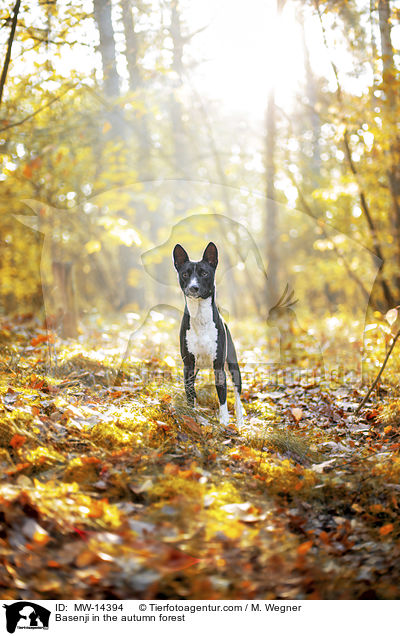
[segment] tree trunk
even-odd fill
[[[120,95],[119,76],[117,70],[116,50],[112,20],[112,5],[111,0],[94,0],[94,17],[99,33],[99,49],[102,61],[103,81],[104,92],[111,102],[108,118],[111,125],[110,136],[114,136],[125,137],[125,128],[123,114],[119,106],[114,104]]]
[[[143,83],[139,63],[139,49],[140,43],[138,34],[135,30],[135,26],[132,8],[132,0],[121,0],[120,3],[122,14],[122,21],[125,43],[125,54],[129,79],[129,91],[136,92],[141,88]],[[139,159],[144,172],[149,173],[148,160],[151,147],[151,138],[149,128],[149,123],[147,113],[144,113],[138,120],[134,128],[139,140],[141,152]]]
[[[53,271],[55,298],[57,305],[55,314],[59,317],[59,320],[62,338],[75,338],[78,333],[78,322],[75,298],[75,289],[73,279],[72,263],[57,262],[53,262],[52,266]]]
[[[170,33],[173,44],[173,55],[172,70],[176,73],[173,82],[173,89],[170,102],[170,109],[175,151],[175,168],[178,173],[184,176],[188,175],[188,154],[184,128],[182,123],[183,115],[181,104],[177,96],[177,93],[182,84],[183,64],[183,45],[184,41],[182,36],[180,15],[178,8],[178,0],[172,0],[171,5],[171,14]]]
[[[388,180],[392,201],[393,213],[393,228],[396,239],[395,245],[397,250],[395,255],[398,266],[400,272],[400,137],[397,133],[397,109],[398,95],[397,97],[398,86],[395,75],[394,53],[391,38],[391,9],[389,0],[379,0],[378,5],[380,38],[381,42],[381,49],[383,72],[382,76],[383,82],[383,89],[386,99],[385,117],[388,128],[388,134],[393,141],[390,147],[390,166],[388,170]],[[395,281],[396,291],[394,295],[398,298],[400,290],[400,275],[396,275]]]
[[[309,49],[307,45],[303,12],[299,11],[297,15],[301,26],[302,34],[302,45],[304,57],[304,66],[306,85],[306,95],[308,102],[308,109],[309,115],[307,119],[310,123],[312,134],[312,157],[310,161],[311,179],[311,184],[312,191],[320,186],[321,165],[320,148],[320,135],[321,123],[319,114],[317,108],[318,97],[315,78],[311,65]]]
[[[141,90],[143,86],[143,80],[141,72],[139,55],[140,45],[140,37],[135,28],[132,0],[120,0],[123,32],[125,43],[125,54],[129,79],[129,90],[137,96],[140,91],[139,100],[145,99],[145,93]],[[139,148],[135,158],[138,181],[147,180],[151,175],[151,150],[152,146],[148,114],[145,112],[131,124],[133,133],[138,143]],[[132,286],[127,283],[127,273],[131,270],[136,270],[138,266],[138,252],[121,244],[120,249],[120,261],[123,279],[125,283],[124,299],[123,303],[127,305],[134,303],[139,307],[144,306],[145,298],[143,286]],[[144,224],[148,222],[149,214],[145,202],[131,195],[131,208],[135,210],[134,223],[139,233],[143,232]],[[133,219],[126,212],[120,211],[121,216],[131,223]],[[154,213],[150,218],[152,224],[157,219]]]
[[[94,15],[97,26],[99,32],[100,44],[99,48],[101,56],[103,73],[104,89],[105,94],[112,99],[119,97],[120,93],[119,82],[119,77],[117,72],[116,59],[116,54],[111,8],[111,0],[94,0]]]
[[[267,302],[268,307],[273,306],[279,295],[278,287],[279,269],[277,244],[278,238],[278,214],[276,200],[275,182],[276,168],[275,164],[276,142],[276,118],[275,91],[271,88],[268,98],[266,117],[266,153],[265,157],[266,181],[266,206],[265,239],[266,249],[268,278],[266,282]]]
[[[139,46],[138,35],[135,31],[131,0],[121,0],[120,4],[122,12],[122,21],[126,46],[125,51],[125,55],[127,63],[127,68],[129,76],[129,87],[131,91],[136,91],[141,82],[141,78],[138,63],[138,54]]]
[[[391,38],[391,26],[390,22],[391,12],[390,4],[389,0],[379,0],[378,4],[379,20],[379,25],[381,41],[381,50],[383,66],[383,82],[388,85],[384,90],[390,94],[390,101],[396,96],[392,86],[394,77],[394,53]]]
[[[276,116],[275,87],[273,84],[269,91],[267,103],[266,116],[266,140],[265,163],[266,193],[266,215],[264,229],[265,234],[266,254],[268,264],[266,286],[266,296],[267,308],[271,307],[277,301],[279,294],[279,256],[277,247],[279,234],[278,227],[278,209],[276,199],[275,181],[276,175]],[[286,0],[276,0],[276,17],[279,17],[283,9]],[[280,63],[277,59],[268,60],[271,65]]]

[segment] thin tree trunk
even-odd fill
[[[394,53],[391,38],[391,26],[390,21],[391,13],[391,9],[389,0],[379,0],[378,5],[379,21],[379,25],[381,41],[381,48],[383,67],[383,81],[389,85],[385,89],[385,90],[389,97],[389,101],[394,101],[395,93],[392,83],[394,76]]]
[[[122,21],[125,43],[125,54],[129,79],[129,90],[136,93],[141,87],[143,83],[139,63],[139,48],[140,44],[138,34],[135,30],[135,26],[132,8],[132,0],[121,0],[120,3],[122,14]],[[145,112],[138,120],[134,128],[139,140],[141,150],[140,163],[143,169],[148,172],[148,157],[151,146],[151,138],[149,128],[148,116]]]
[[[78,333],[78,319],[75,300],[76,296],[73,278],[73,266],[71,262],[66,263],[62,262],[53,261],[52,265],[53,271],[55,293],[57,298],[56,302],[58,303],[56,314],[60,316],[61,328],[61,338],[75,338]]]
[[[275,181],[276,171],[275,161],[276,147],[276,118],[275,95],[274,89],[271,89],[268,98],[266,117],[266,157],[265,161],[266,177],[266,206],[265,239],[266,249],[268,278],[266,281],[267,303],[270,308],[275,303],[279,295],[278,289],[279,283],[279,257],[277,248],[278,240],[278,215],[276,199]]]
[[[184,40],[182,36],[180,15],[178,8],[178,0],[172,0],[171,5],[171,14],[170,33],[173,44],[173,56],[172,69],[175,73],[175,77],[173,81],[173,92],[171,96],[170,105],[171,120],[174,140],[175,152],[175,167],[177,172],[185,176],[189,173],[187,171],[188,163],[188,152],[184,129],[182,124],[183,114],[181,104],[177,96],[177,92],[182,84],[183,64],[182,58],[183,56],[183,48]]]
[[[320,146],[320,137],[321,123],[319,114],[317,111],[317,105],[318,99],[315,79],[311,65],[309,49],[307,45],[303,11],[298,11],[298,17],[302,32],[302,44],[304,56],[304,66],[306,85],[306,95],[308,102],[309,113],[312,135],[312,155],[310,169],[311,167],[311,186],[313,190],[320,186],[321,167]]]
[[[264,227],[266,250],[266,254],[268,265],[268,278],[266,281],[266,300],[269,308],[277,301],[279,294],[279,266],[278,239],[279,234],[278,227],[278,207],[276,201],[275,179],[276,177],[276,152],[277,148],[276,139],[276,115],[275,92],[275,86],[271,86],[268,96],[266,114],[266,132],[265,167],[266,191],[266,215]],[[284,7],[286,0],[276,0],[276,17],[279,17]],[[279,62],[276,60],[272,59],[268,61],[271,66]]]
[[[138,54],[139,46],[138,35],[135,31],[135,26],[133,16],[131,0],[121,0],[120,4],[122,12],[122,21],[126,46],[125,51],[125,55],[127,63],[127,68],[129,76],[129,87],[131,91],[136,91],[141,82],[141,78],[138,63]]]
[[[2,98],[9,66],[11,59],[11,51],[16,29],[19,10],[20,8],[21,0],[17,0],[17,1],[14,7],[11,27],[10,34],[8,39],[6,55],[0,80],[0,105],[2,102]]]
[[[120,0],[122,23],[125,45],[125,55],[129,79],[129,89],[136,97],[143,85],[143,80],[141,72],[139,57],[140,37],[135,28],[132,0]],[[131,126],[139,146],[139,152],[136,152],[135,162],[139,181],[148,179],[151,172],[151,139],[148,115],[145,111]],[[142,234],[144,225],[148,222],[149,216],[145,202],[131,195],[131,208],[136,212],[133,220],[129,213],[121,210],[120,214],[123,218],[127,218],[130,222],[134,221],[137,230]],[[127,280],[127,271],[137,269],[138,254],[135,249],[120,245],[120,261],[123,279]],[[143,286],[135,286],[135,288],[125,284],[124,303],[128,304],[135,302],[139,306],[143,306],[145,302]],[[160,221],[154,213],[150,218],[151,227]],[[144,99],[144,94],[140,94],[138,99]]]
[[[112,5],[111,0],[94,0],[94,17],[99,33],[99,49],[102,61],[103,81],[104,92],[111,102],[110,107],[110,111],[108,116],[111,126],[110,135],[125,138],[125,127],[123,114],[119,106],[114,104],[120,95],[119,76],[117,70],[116,50],[112,20]]]
[[[375,25],[374,10],[375,0],[370,0],[369,11],[370,32],[371,52],[371,64],[372,72],[373,88],[375,88],[379,82],[377,70],[377,63],[378,57],[376,41],[375,34]],[[376,105],[376,98],[373,93],[373,104]]]
[[[391,8],[389,0],[379,0],[378,4],[379,24],[383,72],[382,76],[383,82],[383,89],[386,99],[386,106],[385,111],[387,124],[389,127],[389,134],[393,141],[390,147],[390,160],[391,164],[388,170],[388,179],[392,202],[394,222],[394,234],[396,238],[395,244],[397,249],[396,258],[399,271],[400,269],[400,136],[396,134],[397,126],[397,93],[398,87],[395,81],[395,73],[394,52],[391,39]],[[396,281],[397,295],[400,291],[400,275],[396,275]]]
[[[113,27],[112,23],[111,0],[94,0],[94,15],[99,33],[100,45],[99,49],[101,54],[104,86],[104,91],[107,96],[113,99],[120,95],[119,80],[116,63],[116,52]]]

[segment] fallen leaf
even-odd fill
[[[26,441],[27,437],[22,435],[15,433],[17,434],[14,434],[10,441],[10,445],[16,450],[22,447],[23,445]]]
[[[313,542],[311,541],[306,541],[298,546],[297,551],[297,552],[299,556],[303,556],[308,553],[308,551],[312,548]]]
[[[41,527],[34,519],[29,519],[22,525],[22,532],[27,539],[32,540],[36,543],[40,545],[45,545],[49,541],[50,537],[46,530]]]
[[[379,533],[382,536],[384,536],[392,532],[394,527],[392,523],[389,523],[384,525],[380,528]]]
[[[41,334],[31,339],[31,346],[36,346],[45,342],[54,343],[55,339],[54,338],[54,334],[52,333],[48,333],[44,334]]]
[[[200,428],[195,419],[189,416],[183,416],[183,419],[185,424],[188,428],[194,432],[201,434],[202,432],[201,428]]]
[[[293,408],[291,408],[291,413],[296,423],[297,424],[301,419],[303,415],[303,412],[301,408],[295,407]]]
[[[174,572],[186,569],[200,562],[200,559],[193,557],[175,549],[171,548],[168,552],[164,561],[160,565],[160,570],[168,572]]]

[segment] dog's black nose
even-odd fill
[[[199,291],[199,287],[195,285],[191,285],[190,287],[190,291],[194,293],[197,293]]]

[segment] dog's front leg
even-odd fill
[[[227,406],[227,395],[226,374],[223,368],[214,368],[215,381],[216,385],[217,392],[220,405],[219,412],[219,416],[221,425],[225,427],[229,425],[229,416]]]
[[[193,360],[193,364],[191,363],[184,364],[184,383],[187,401],[190,407],[194,407],[196,395],[194,386],[195,382],[195,366]]]

